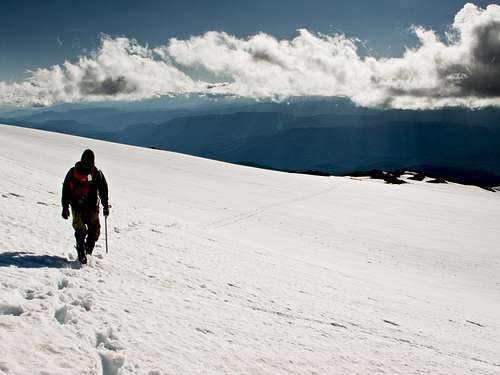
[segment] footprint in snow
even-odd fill
[[[35,291],[30,289],[26,290],[25,293],[24,298],[27,300],[33,300],[35,297]]]
[[[119,337],[117,336],[116,331],[113,327],[109,327],[105,330],[100,332],[96,332],[95,343],[95,347],[99,349],[99,348],[103,348],[112,351],[118,351],[123,349],[123,348],[119,341]]]
[[[125,357],[118,352],[123,349],[123,348],[119,341],[119,338],[116,336],[115,331],[111,326],[104,331],[96,333],[95,342],[95,346],[101,360],[102,371],[103,375],[117,375],[125,362]]]
[[[144,223],[140,221],[139,222],[135,222],[133,221],[129,223],[128,226],[130,228],[135,228],[140,225]]]
[[[9,198],[16,197],[18,198],[22,196],[16,193],[15,193],[10,192],[6,194],[2,194],[3,199],[4,198]]]
[[[479,327],[484,327],[484,325],[470,320],[466,320],[466,322],[471,324],[474,325],[478,326]]]
[[[384,322],[391,325],[395,326],[399,326],[400,325],[394,322],[389,320],[383,319]]]
[[[67,305],[63,305],[55,310],[54,314],[54,318],[62,325],[69,323],[71,321],[76,321],[73,317],[71,313],[71,309]]]
[[[24,298],[27,300],[41,299],[42,300],[47,298],[47,293],[44,294],[39,291],[37,292],[36,290],[28,289],[24,292]]]
[[[215,334],[214,332],[208,329],[207,329],[196,327],[195,330],[204,334]]]
[[[101,360],[102,374],[105,375],[118,375],[120,370],[125,362],[125,357],[112,351],[102,349],[98,351],[98,353]]]
[[[71,305],[75,306],[79,306],[83,308],[84,310],[88,312],[92,310],[91,309],[93,305],[93,297],[92,299],[91,295],[86,295],[84,296],[79,296],[78,299],[73,300],[71,303]]]
[[[57,285],[59,290],[61,290],[67,288],[70,284],[69,285],[69,280],[65,277],[62,278],[62,279],[58,281],[58,285]]]

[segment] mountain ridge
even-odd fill
[[[57,120],[34,122],[9,118],[2,122],[24,126],[57,131],[100,139],[191,154],[236,163],[249,163],[268,166],[276,170],[316,170],[321,173],[342,175],[353,171],[374,169],[393,170],[423,165],[445,168],[463,168],[460,180],[489,186],[497,180],[485,176],[490,173],[500,177],[500,126],[494,125],[498,110],[490,109],[475,111],[460,109],[433,111],[423,111],[369,110],[355,107],[347,101],[334,104],[328,102],[280,104],[276,103],[263,103],[240,107],[236,106],[220,107],[212,112],[199,110],[129,112],[107,108],[102,108],[94,114],[92,109],[53,112],[59,117],[82,112],[89,119],[98,119],[96,124],[80,124],[75,120]],[[335,114],[318,113],[310,116],[300,116],[295,113],[325,112],[329,107]],[[108,113],[114,113],[114,120],[104,127],[100,123],[106,121]],[[27,117],[42,119],[48,114],[41,113]],[[146,113],[151,121],[129,124],[137,120],[147,120]],[[121,116],[130,116],[126,122],[120,121]],[[448,173],[445,177],[457,177],[457,173]],[[270,110],[289,110],[287,114]],[[482,171],[484,178],[479,177],[475,171]],[[255,113],[256,109],[269,111]],[[238,111],[247,107],[248,111]],[[470,171],[470,179],[465,175]]]

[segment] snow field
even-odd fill
[[[393,374],[500,374],[500,306],[499,195],[473,187],[419,183],[396,186],[373,181],[288,174],[243,167],[183,155],[7,126],[0,126],[0,373],[14,374],[276,374],[362,374],[382,372]],[[108,223],[110,253],[105,255],[103,233],[90,265],[81,267],[75,259],[71,224],[60,217],[60,187],[65,174],[88,146],[96,152],[96,165],[102,169],[109,183],[112,208]]]

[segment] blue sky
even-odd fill
[[[374,0],[310,0],[244,1],[230,0],[202,1],[115,0],[111,1],[1,0],[0,5],[1,20],[0,25],[0,81],[19,80],[26,77],[26,71],[61,63],[66,59],[73,60],[78,55],[97,48],[101,32],[114,36],[121,35],[137,39],[141,44],[160,45],[172,37],[185,38],[211,30],[224,31],[242,38],[263,31],[278,38],[290,38],[296,35],[296,29],[301,28],[323,33],[342,32],[349,36],[365,40],[375,56],[400,56],[405,45],[413,45],[417,39],[407,29],[412,24],[422,25],[442,33],[458,10],[467,2],[455,0]],[[483,7],[495,1],[474,1],[476,5]]]

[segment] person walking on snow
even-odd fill
[[[95,243],[98,239],[100,234],[99,209],[99,198],[103,207],[103,212],[104,216],[109,216],[108,193],[108,186],[105,178],[103,174],[94,164],[95,158],[93,151],[88,149],[83,152],[80,160],[68,172],[63,182],[62,195],[62,217],[67,220],[70,215],[69,207],[71,206],[71,212],[73,219],[72,225],[75,231],[76,245],[79,260],[82,264],[86,264],[87,260],[86,255],[91,255],[93,251]]]

